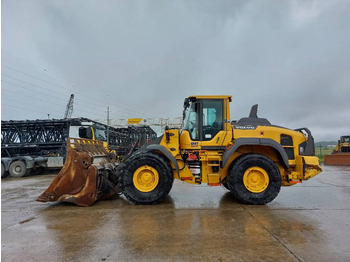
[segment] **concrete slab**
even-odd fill
[[[55,175],[36,176],[18,179],[7,178],[2,180],[2,215],[2,261],[180,261],[349,261],[350,253],[350,217],[350,167],[327,167],[323,173],[309,181],[290,187],[283,187],[277,199],[265,206],[252,206],[239,204],[226,189],[220,187],[194,186],[176,181],[168,198],[162,204],[151,206],[136,206],[129,203],[122,197],[117,197],[111,200],[97,202],[94,206],[85,208],[63,203],[40,203],[33,200],[45,190]]]

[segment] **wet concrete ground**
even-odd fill
[[[194,186],[176,181],[172,190],[165,202],[154,206],[136,206],[129,203],[122,197],[117,197],[111,200],[97,202],[94,206],[86,208],[63,203],[40,203],[33,200],[45,190],[55,175],[44,175],[18,179],[4,178],[1,184],[2,222],[1,257],[3,261],[233,261],[350,261],[350,167],[330,167],[326,166],[323,173],[309,181],[290,187],[283,187],[277,198],[267,206],[257,206],[241,205],[222,187]]]

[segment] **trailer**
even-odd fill
[[[148,126],[117,128],[100,123],[87,118],[73,118],[69,119],[28,120],[5,121],[1,121],[1,177],[5,177],[9,175],[16,177],[28,176],[34,170],[40,167],[47,168],[61,168],[65,162],[66,146],[67,137],[76,138],[84,138],[102,141],[108,145],[108,149],[116,152],[118,158],[122,158],[129,152],[132,147],[137,147],[156,138],[156,133]]]

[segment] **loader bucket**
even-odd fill
[[[36,200],[42,202],[48,202],[61,201],[73,203],[80,206],[89,206],[99,199],[107,199],[117,194],[116,187],[118,183],[118,178],[115,172],[116,166],[116,162],[105,149],[102,142],[86,139],[67,138],[67,142],[66,161],[62,169],[52,182],[46,191],[39,196]]]

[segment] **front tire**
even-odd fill
[[[256,154],[247,154],[238,159],[236,163],[232,167],[230,171],[228,185],[229,189],[236,199],[245,204],[263,205],[270,202],[275,199],[279,192],[281,187],[281,176],[277,165],[270,159],[264,155]]]
[[[127,199],[136,204],[154,204],[159,202],[165,198],[169,193],[172,187],[174,179],[170,165],[163,157],[155,153],[147,152],[141,152],[133,155],[126,161],[122,169],[121,176],[121,188],[123,193]]]

